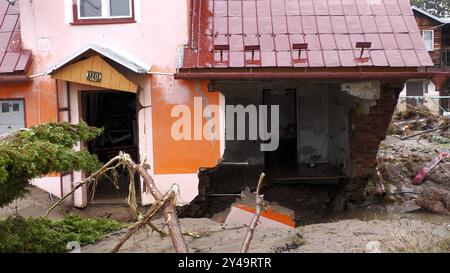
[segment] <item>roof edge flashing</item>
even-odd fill
[[[446,78],[450,77],[450,72],[428,72],[412,71],[408,72],[396,71],[383,72],[369,71],[367,72],[179,72],[175,74],[175,79],[200,79],[221,80],[219,79],[229,80],[233,79],[256,80],[296,79],[313,80],[368,80],[370,79],[376,80],[409,79],[430,79],[435,76],[446,77]]]
[[[52,67],[48,70],[47,70],[46,74],[51,75],[56,71],[70,64],[72,61],[91,50],[104,57],[138,74],[149,74],[152,68],[152,65],[145,64],[139,61],[128,53],[124,54],[118,50],[114,49],[109,46],[100,45],[94,44],[89,44],[78,51]]]

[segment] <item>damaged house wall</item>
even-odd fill
[[[296,113],[297,143],[295,148],[298,152],[293,164],[304,165],[326,163],[343,172],[347,171],[349,156],[350,114],[352,110],[357,111],[358,99],[342,90],[340,84],[326,83],[275,82],[214,82],[212,90],[219,90],[224,95],[226,105],[258,106],[271,103],[264,100],[266,92],[287,96],[282,90],[296,90]],[[226,140],[225,151],[221,164],[215,168],[205,170],[199,174],[202,180],[200,193],[238,193],[247,186],[255,187],[259,175],[267,166],[267,155],[261,151],[261,140]],[[280,127],[282,128],[288,125],[286,121],[286,111],[280,110]],[[246,126],[246,135],[249,135],[248,116]]]
[[[388,128],[396,107],[399,96],[404,86],[404,82],[395,82],[393,83],[382,83],[381,86],[380,98],[374,101],[375,105],[369,109],[369,113],[365,114],[360,114],[356,111],[352,111],[351,116],[351,127],[349,139],[350,146],[349,161],[349,165],[347,169],[347,174],[350,178],[346,188],[346,192],[350,200],[358,201],[364,197],[364,192],[369,180],[376,174],[377,155],[381,141],[385,139]]]
[[[330,132],[328,136],[328,161],[331,165],[338,166],[343,166],[343,171],[346,172],[348,163],[346,162],[349,158],[349,146],[350,122],[350,116],[351,110],[357,108],[357,100],[353,97],[342,92],[340,86],[337,84],[330,84],[328,93],[329,101],[328,105],[329,107],[328,118],[330,122],[328,127]]]
[[[259,106],[264,104],[263,98],[264,90],[271,90],[276,93],[278,89],[297,89],[297,122],[299,150],[298,163],[304,164],[315,163],[330,163],[337,165],[344,162],[348,147],[348,132],[349,110],[356,105],[356,100],[352,100],[350,96],[341,92],[337,84],[306,84],[300,83],[266,84],[244,84],[222,83],[216,87],[225,95],[227,105],[241,105],[245,107],[249,105]],[[247,162],[251,165],[264,165],[264,154],[260,149],[260,141],[242,140],[244,141],[227,140],[224,158],[224,162]],[[280,127],[286,127],[286,120],[281,110]],[[247,136],[249,127],[247,122],[246,131]]]

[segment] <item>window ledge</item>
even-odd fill
[[[76,19],[70,24],[73,25],[93,25],[112,24],[128,24],[137,23],[135,19],[133,18],[104,18],[100,19]]]

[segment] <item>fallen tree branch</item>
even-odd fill
[[[112,253],[117,253],[124,244],[139,230],[144,226],[148,224],[148,223],[158,212],[162,207],[169,203],[173,201],[176,195],[176,193],[173,186],[171,190],[170,190],[159,200],[151,207],[138,223],[134,224],[133,226],[115,247],[112,251]]]
[[[261,215],[261,213],[265,206],[265,203],[262,195],[260,194],[263,187],[265,175],[266,174],[262,173],[259,179],[259,180],[256,193],[256,211],[251,223],[246,237],[244,241],[241,249],[241,253],[247,253],[251,242],[252,240]]]
[[[117,163],[116,167],[121,165],[126,166],[129,170],[133,170],[139,174],[143,179],[146,188],[146,192],[151,194],[156,201],[156,204],[160,204],[161,200],[166,201],[165,196],[157,188],[153,179],[148,172],[149,166],[142,164],[136,164],[128,154],[120,153],[118,156],[112,159],[85,180],[77,185],[72,191],[63,197],[48,210],[46,216],[58,206],[62,204],[62,202],[83,186],[95,181],[106,173],[113,164]],[[175,197],[179,191],[178,186],[174,185],[172,195],[171,202],[165,202],[160,206],[164,208],[163,212],[165,220],[168,227],[172,243],[176,252],[179,253],[187,253],[188,249],[182,233],[177,214],[176,207]],[[155,205],[145,214],[149,217],[154,211]],[[129,201],[132,210],[135,201]],[[131,172],[129,177],[132,177]]]
[[[168,227],[171,238],[172,243],[177,253],[188,253],[188,249],[181,230],[178,219],[176,207],[172,202],[165,205],[164,210],[164,215],[166,223]],[[163,198],[163,194],[157,189],[153,179],[148,172],[144,164],[139,165],[134,163],[129,155],[122,161],[128,166],[136,170],[143,179],[146,186],[147,191],[153,196],[155,200],[160,200]]]
[[[116,157],[115,157],[108,162],[82,182],[81,182],[75,187],[67,194],[64,196],[49,209],[46,213],[44,217],[47,217],[54,209],[62,204],[62,202],[72,195],[79,189],[85,185],[95,180],[109,170],[112,165],[116,162],[120,160],[120,155]]]
[[[151,221],[150,221],[146,223],[152,230],[158,233],[161,237],[165,237],[169,236],[169,233],[165,232],[164,230],[160,229],[154,225]]]
[[[166,237],[170,236],[170,234],[161,229],[157,227],[150,221],[146,223],[152,230],[156,232],[162,237]],[[201,238],[201,235],[199,233],[191,232],[182,232],[183,236],[187,236],[193,238],[193,239],[197,239]]]

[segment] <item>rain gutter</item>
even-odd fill
[[[441,90],[446,81],[450,76],[450,72],[402,72],[398,71],[392,72],[194,72],[184,71],[175,74],[175,79],[190,80],[334,80],[338,81],[349,80],[398,80],[421,79],[430,79],[436,86],[436,90]]]

